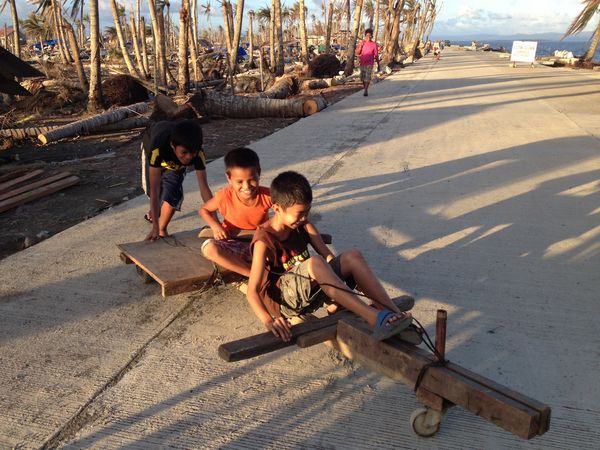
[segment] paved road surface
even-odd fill
[[[228,286],[202,293],[161,299],[155,285],[140,285],[132,267],[121,265],[114,244],[143,237],[146,201],[140,197],[0,262],[0,448],[64,447],[69,448],[292,448],[329,449],[598,448],[600,415],[600,338],[596,329],[600,306],[600,74],[550,68],[512,68],[495,54],[446,51],[439,63],[427,58],[372,87],[368,99],[357,94],[252,145],[261,155],[265,185],[281,170],[294,169],[303,172],[315,186],[314,220],[321,230],[332,233],[336,252],[354,246],[361,248],[392,294],[411,293],[419,299],[414,314],[431,328],[437,307],[449,310],[448,358],[552,406],[551,431],[527,443],[457,407],[448,412],[436,437],[426,440],[410,434],[407,418],[417,405],[411,389],[352,364],[322,346],[299,351],[285,351],[231,365],[217,359],[218,344],[261,331],[240,293]],[[171,232],[199,226],[195,212],[200,196],[189,192],[183,213],[175,219]],[[208,167],[212,186],[223,182],[221,160]]]

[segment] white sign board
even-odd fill
[[[531,63],[535,62],[535,59],[537,47],[537,41],[513,41],[511,56],[511,62],[524,62]]]

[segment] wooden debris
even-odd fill
[[[3,193],[9,190],[13,187],[25,181],[35,177],[43,173],[43,170],[37,169],[19,176],[10,180],[0,184],[0,193]]]
[[[61,173],[45,178],[39,181],[33,182],[21,187],[10,190],[1,194],[0,195],[0,201],[8,199],[35,189],[39,187],[44,186],[58,180],[71,176],[71,173],[67,172],[61,172]]]
[[[48,195],[73,185],[79,182],[79,178],[75,176],[71,176],[40,187],[0,202],[0,212],[3,212],[23,204]]]
[[[3,175],[0,175],[0,183],[16,178],[28,172],[27,169],[23,169],[15,171],[9,172]]]
[[[67,125],[59,127],[49,132],[38,135],[38,138],[43,145],[53,141],[79,134],[85,133],[111,123],[116,122],[136,113],[143,113],[149,110],[149,103],[144,102],[122,107],[85,119],[83,119]]]

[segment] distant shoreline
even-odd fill
[[[536,41],[538,42],[536,57],[553,56],[555,50],[566,50],[572,52],[575,57],[581,57],[587,50],[590,44],[586,41],[573,41],[543,40],[541,39]],[[502,39],[494,40],[487,40],[483,39],[477,41],[479,45],[489,44],[494,49],[502,47],[508,52],[511,52],[513,40]],[[473,41],[469,40],[456,40],[448,39],[452,45],[466,46],[470,46]],[[596,60],[600,60],[600,47],[596,52],[593,59]],[[534,41],[536,39],[528,39]]]

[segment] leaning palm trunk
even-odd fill
[[[301,56],[305,63],[308,63],[309,60],[308,53],[307,30],[306,25],[306,13],[305,9],[304,0],[299,0],[300,18],[300,30],[301,52]]]
[[[187,91],[189,83],[189,67],[187,54],[188,46],[189,16],[189,0],[182,0],[179,12],[180,18],[179,31],[179,39],[178,58],[179,62],[178,81],[179,88],[178,90],[179,94],[184,95]]]
[[[345,76],[349,76],[353,73],[354,67],[355,48],[361,21],[362,8],[363,4],[363,0],[356,0],[354,15],[353,31],[349,41],[347,52],[348,57],[345,70],[344,72]]]
[[[375,0],[376,4],[375,13],[375,27],[373,40],[377,43],[378,42],[380,25],[380,6],[381,0]]]
[[[166,58],[164,58],[163,48],[160,43],[163,39],[161,28],[159,25],[156,8],[154,0],[148,0],[149,9],[151,20],[153,35],[154,52],[153,53],[154,59],[155,85],[166,85]]]
[[[98,0],[89,0],[90,38],[90,79],[88,101],[88,111],[94,112],[100,109],[102,103],[100,53],[100,35],[99,28],[98,5]]]
[[[334,5],[334,1],[330,0],[327,19],[326,30],[325,50],[327,54],[331,52],[331,37],[333,21]]]
[[[254,67],[254,61],[253,57],[254,49],[253,40],[254,36],[253,31],[253,21],[254,15],[253,11],[249,11],[248,16],[249,14],[249,26],[248,30],[249,44],[249,67]]]
[[[145,80],[147,78],[147,74],[143,64],[140,48],[139,41],[136,29],[134,17],[130,15],[130,32],[132,36],[132,41],[133,43],[136,60],[138,67],[138,71]]]
[[[19,27],[19,23],[17,10],[15,0],[10,0],[10,6],[13,25],[14,54],[20,58],[21,56],[20,38]]]
[[[73,56],[78,78],[82,89],[84,92],[88,90],[88,83],[82,63],[79,57],[79,47],[77,43],[77,39],[74,30],[72,26],[68,21],[63,18],[63,27],[64,27],[69,40],[70,45]]]
[[[276,59],[275,56],[275,33],[276,35],[275,26],[275,1],[277,0],[272,0],[269,22],[269,40],[270,44],[269,55],[269,64],[271,72],[275,72]]]
[[[238,0],[236,7],[235,26],[233,34],[232,47],[232,51],[229,58],[229,63],[231,76],[235,75],[237,64],[237,56],[241,33],[243,18],[244,0]]]
[[[284,71],[284,55],[283,36],[282,21],[281,0],[274,0],[275,6],[275,26],[277,47],[276,69],[275,74],[279,76],[283,75]]]
[[[55,0],[51,0],[51,10],[52,24],[51,24],[54,35],[58,37],[59,42],[57,44],[59,51],[60,58],[62,63],[66,64],[70,61],[65,51],[64,45],[65,41],[60,38],[61,35],[59,30],[60,28],[60,21],[58,18],[58,11]],[[5,35],[6,37],[6,30]]]
[[[140,74],[135,67],[132,62],[126,47],[125,40],[117,8],[116,0],[110,0],[110,4],[115,26],[117,36],[118,40],[121,50],[124,61],[130,74],[136,78],[140,78]]]
[[[592,60],[596,52],[600,39],[600,21],[597,26],[591,42],[590,46],[583,57],[584,61],[588,62]]]
[[[140,24],[139,29],[141,30],[139,35],[141,42],[142,59],[145,73],[148,74],[150,73],[150,68],[148,56],[146,37],[146,29],[145,18],[143,15],[140,19]]]
[[[197,40],[194,39],[193,31],[191,22],[191,20],[187,30],[188,34],[188,42],[191,58],[194,75],[194,80],[198,81],[202,81],[204,78],[199,66],[198,51]]]

